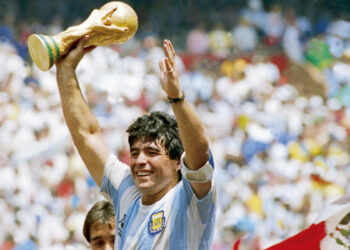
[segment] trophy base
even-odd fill
[[[45,71],[49,70],[53,65],[60,57],[60,53],[59,48],[56,42],[53,37],[49,36],[33,34],[29,36],[28,41],[28,47],[29,53],[32,59],[35,64],[40,70]]]

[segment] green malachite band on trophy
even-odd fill
[[[44,36],[40,35],[39,36],[45,44],[47,49],[49,53],[50,61],[50,66],[48,67],[51,67],[53,65],[54,59],[53,53],[50,45],[47,41]]]
[[[53,37],[50,36],[49,38],[50,38],[55,47],[56,53],[56,60],[55,61],[59,60],[60,56],[60,53],[59,48],[56,42],[53,38]]]

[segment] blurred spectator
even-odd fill
[[[258,41],[258,37],[257,33],[255,29],[250,23],[248,19],[244,16],[243,15],[240,19],[239,24],[235,26],[232,32],[233,39],[235,48],[237,48],[238,52],[251,52],[256,48]]]
[[[208,50],[209,48],[209,44],[208,35],[205,30],[204,25],[199,25],[188,33],[187,38],[186,44],[187,48],[187,52],[193,54],[197,55],[201,55],[205,54]]]
[[[280,43],[281,36],[285,25],[281,6],[277,3],[273,3],[270,7],[270,8],[266,15],[266,23],[265,21],[264,31],[266,35],[265,40],[265,44],[269,46],[271,46],[276,45],[279,41]]]
[[[260,33],[264,31],[266,23],[266,14],[264,9],[263,2],[260,0],[249,0],[248,3],[248,8],[243,8],[241,16],[242,16],[248,19],[248,20],[257,30]]]
[[[335,20],[331,22],[327,29],[327,36],[326,34],[325,40],[328,45],[333,56],[337,58],[341,57],[345,49],[350,48],[350,22],[346,20],[340,19],[339,20]]]
[[[158,63],[160,59],[163,55],[163,51],[159,44],[158,38],[153,35],[149,35],[144,38],[143,42],[143,46],[146,51],[146,66],[148,71],[152,73],[159,73],[159,68]]]
[[[299,27],[298,26],[297,20],[294,9],[289,9],[286,14],[285,19],[286,26],[284,31],[282,40],[283,48],[290,60],[297,64],[302,64],[304,61],[304,55],[303,46],[301,42],[301,31]]]
[[[329,67],[333,62],[333,56],[330,51],[330,48],[322,37],[317,37],[310,39],[310,40],[307,45],[306,49],[305,56],[306,61],[310,63],[319,69],[322,70]]]
[[[228,56],[232,47],[232,42],[233,44],[231,33],[225,30],[225,26],[221,23],[217,23],[213,28],[213,29],[209,31],[208,35],[209,39],[209,43],[210,51],[216,56],[220,58],[224,58]]]

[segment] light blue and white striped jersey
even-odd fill
[[[199,200],[195,196],[188,180],[184,178],[160,200],[153,204],[148,206],[143,205],[141,201],[141,193],[136,187],[133,180],[129,166],[121,162],[112,154],[110,154],[106,163],[103,180],[101,187],[101,192],[106,193],[113,202],[117,222],[114,249],[137,249],[141,250],[158,249],[166,249],[199,250],[211,249],[212,245],[214,227],[216,212],[216,188],[214,182],[211,190],[203,199]]]

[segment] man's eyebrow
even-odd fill
[[[148,149],[153,150],[159,152],[161,152],[161,149],[157,147],[149,145],[150,146],[146,146],[145,149]]]
[[[139,148],[135,146],[134,146],[130,148],[130,152],[131,151],[139,150]]]
[[[161,152],[161,149],[158,147],[150,145],[144,146],[144,149],[147,150],[153,150],[159,152]],[[134,146],[130,148],[130,152],[134,151],[138,151],[141,149],[138,147]]]
[[[91,239],[91,243],[92,242],[96,240],[102,239],[102,236],[95,236],[95,237]]]

